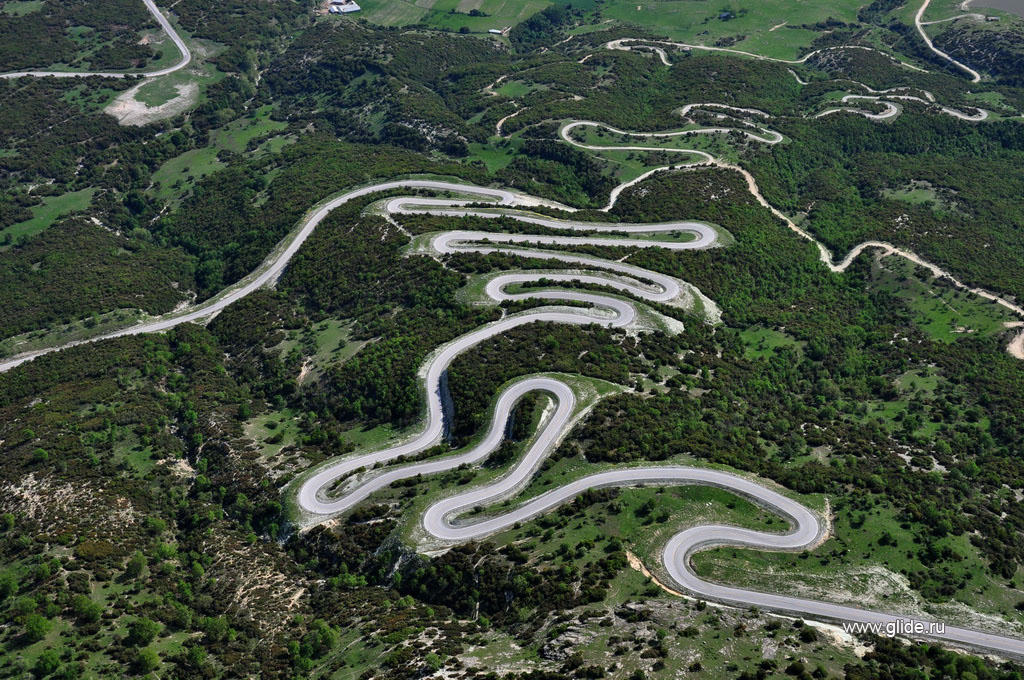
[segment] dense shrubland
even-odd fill
[[[188,260],[180,251],[156,246],[144,238],[126,238],[81,219],[72,219],[48,229],[39,236],[21,245],[0,253],[0,288],[11,293],[5,300],[0,335],[8,337],[27,331],[67,323],[78,319],[83,309],[142,309],[151,313],[167,312],[185,297],[185,292],[192,288],[191,271]]]
[[[139,31],[144,29],[156,32],[160,29],[143,4],[135,0],[68,0],[63,2],[47,2],[22,16],[13,16],[0,11],[0,32],[5,38],[0,44],[0,72],[24,69],[43,69],[52,65],[65,64],[74,69],[100,70],[141,68],[157,56],[151,46],[139,44]],[[163,49],[174,50],[173,44]]]
[[[469,309],[453,299],[468,274],[551,264],[497,256],[403,257],[408,237],[358,203],[336,211],[312,236],[277,284],[228,308],[204,329],[188,325],[162,335],[114,340],[44,357],[0,377],[1,611],[5,666],[38,675],[158,670],[169,677],[298,677],[369,668],[371,677],[421,678],[487,635],[516,635],[532,654],[579,616],[582,630],[611,612],[644,618],[607,598],[620,596],[624,542],[537,544],[588,520],[586,507],[614,513],[616,494],[593,494],[528,526],[529,542],[470,545],[431,559],[410,555],[398,533],[428,481],[415,479],[329,528],[292,534],[276,469],[262,447],[291,427],[286,450],[302,467],[351,450],[353,430],[415,423],[423,402],[414,373],[433,347],[498,316],[498,309]],[[227,46],[216,61],[228,73],[187,116],[143,129],[121,128],[98,110],[123,82],[0,81],[0,228],[22,221],[45,197],[89,187],[98,189],[87,218],[68,220],[0,253],[0,290],[9,291],[4,336],[123,306],[164,312],[190,293],[206,297],[252,270],[313,203],[349,186],[406,173],[435,173],[514,186],[582,207],[601,206],[615,180],[604,161],[554,141],[557,121],[570,117],[600,119],[628,130],[678,127],[677,106],[697,100],[765,109],[788,140],[771,148],[748,147],[741,156],[769,198],[841,253],[862,238],[884,238],[915,249],[971,282],[1021,296],[1021,127],[1012,121],[972,125],[908,104],[904,116],[884,126],[846,115],[805,122],[830,91],[857,87],[829,77],[927,88],[951,106],[975,104],[963,79],[943,73],[916,74],[868,51],[830,52],[800,72],[813,83],[802,88],[781,64],[675,53],[671,69],[650,55],[600,52],[595,46],[635,31],[598,31],[555,46],[577,13],[555,7],[514,29],[510,52],[474,37],[321,22],[301,31],[306,9],[295,2],[228,3],[184,0],[173,9],[187,30]],[[1010,595],[1020,583],[1024,514],[1011,492],[1024,486],[1021,367],[1002,351],[1006,337],[962,335],[947,345],[922,332],[905,303],[882,290],[869,254],[842,276],[825,272],[813,246],[791,234],[753,202],[738,174],[704,170],[658,175],[622,195],[611,216],[629,222],[693,217],[721,224],[737,239],[729,248],[689,253],[586,249],[691,280],[723,308],[723,327],[676,312],[687,328],[677,337],[533,324],[488,342],[457,359],[450,372],[456,443],[479,433],[498,386],[539,369],[584,374],[633,388],[601,402],[554,455],[579,466],[689,456],[770,477],[797,491],[827,493],[846,522],[891,506],[901,529],[889,539],[907,555],[906,578],[925,599],[974,601],[974,590],[989,581]],[[224,168],[159,200],[149,184],[165,161],[208,146],[224,125],[267,102],[295,142],[274,153],[220,155]],[[1014,678],[1014,671],[926,646],[898,647],[879,640],[870,656],[845,668],[848,677]],[[327,359],[314,378],[300,379],[315,350],[313,326],[330,318],[353,320],[351,340],[367,343],[348,361]],[[504,124],[509,163],[489,173],[471,145],[489,142],[497,120],[521,106],[525,111]],[[528,433],[531,402],[517,413],[515,438],[487,463],[507,467]],[[59,31],[39,24],[45,54],[24,52],[23,59],[67,57]],[[549,665],[548,677],[600,676],[574,656]],[[483,91],[506,73],[532,91],[516,97]],[[419,217],[402,221],[415,233],[450,227],[454,220]],[[866,7],[862,21],[888,25],[892,6],[880,0]],[[1008,106],[1021,106],[1022,92],[1004,81],[991,89]],[[745,335],[752,326],[773,332],[780,345],[766,348]],[[935,200],[909,204],[899,192],[928,185]],[[934,377],[934,389],[907,389],[906,375]],[[468,483],[475,473],[459,469],[442,483]],[[795,661],[783,671],[802,678],[812,671]],[[736,667],[741,678],[779,668]],[[472,228],[523,228],[489,219]],[[110,68],[136,56],[109,52]],[[843,554],[814,556],[838,566]]]

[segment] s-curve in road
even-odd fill
[[[904,622],[906,617],[813,600],[739,589],[703,580],[692,571],[690,558],[695,551],[724,544],[767,550],[811,550],[824,538],[823,522],[806,506],[757,481],[719,470],[677,466],[626,467],[593,473],[535,497],[503,514],[460,521],[457,516],[511,498],[524,489],[542,463],[581,415],[572,388],[554,377],[529,377],[510,384],[498,395],[488,428],[481,440],[464,451],[410,464],[399,464],[400,458],[415,456],[441,442],[445,422],[441,389],[442,377],[456,357],[483,342],[522,325],[539,321],[579,325],[596,324],[623,328],[635,323],[640,311],[633,300],[582,290],[508,289],[526,283],[598,283],[641,299],[662,302],[681,293],[683,284],[631,265],[554,251],[521,249],[523,245],[560,246],[616,241],[605,236],[556,236],[452,230],[424,238],[434,252],[495,252],[532,257],[538,254],[587,268],[556,273],[529,271],[499,273],[487,281],[482,293],[493,302],[528,299],[574,303],[585,306],[566,308],[543,307],[507,316],[472,331],[438,348],[428,357],[419,371],[427,407],[423,428],[405,440],[382,449],[326,462],[295,483],[300,525],[314,525],[349,510],[375,492],[403,479],[443,472],[482,461],[501,444],[512,409],[525,394],[538,390],[554,400],[519,463],[492,482],[440,499],[425,509],[419,524],[432,546],[482,539],[552,510],[588,489],[645,484],[701,484],[722,488],[747,498],[789,520],[792,530],[780,535],[721,525],[694,526],[672,537],[661,556],[672,580],[698,597],[831,621],[873,623]],[[1024,658],[1024,640],[973,630],[948,627],[925,636]],[[437,211],[446,215],[494,216],[493,212],[460,207],[465,204],[441,199],[403,198],[384,202],[388,213]],[[663,232],[663,225],[599,225],[531,217],[531,223],[572,231],[630,231]],[[697,248],[716,245],[713,228],[692,229]],[[650,241],[640,247],[663,247],[666,242]],[[517,219],[517,211],[507,211],[504,216]],[[674,227],[701,225],[679,222]]]
[[[717,246],[717,232],[708,224],[685,221],[643,225],[559,220],[523,211],[541,205],[568,211],[564,206],[506,189],[483,187],[457,182],[423,179],[403,179],[373,184],[351,190],[317,205],[301,220],[297,228],[283,240],[262,265],[239,282],[211,298],[183,312],[171,314],[84,340],[71,342],[31,351],[0,360],[0,373],[39,356],[85,343],[126,336],[165,331],[180,324],[208,319],[230,305],[262,287],[273,283],[319,224],[336,208],[352,200],[376,193],[399,189],[415,189],[456,194],[492,204],[499,212],[461,207],[467,204],[466,198],[448,200],[411,197],[390,200],[384,204],[402,212],[435,213],[454,217],[484,214],[488,217],[504,217],[553,229],[578,232],[588,230],[596,236],[559,236],[460,231],[443,232],[434,239],[437,253],[461,251],[524,253],[528,251],[505,244],[549,246],[568,245],[626,245],[639,248],[659,247],[676,251]],[[643,273],[646,279],[659,281],[663,287],[671,286],[676,294],[683,292],[701,300],[706,310],[717,316],[717,307],[694,287],[669,277],[601,258],[562,253],[548,249],[529,250],[529,256],[565,262],[633,276]],[[667,231],[685,233],[693,237],[687,241],[627,239],[601,235],[610,232],[659,234]],[[620,281],[604,274],[611,286]],[[605,300],[605,305],[619,304]],[[468,242],[479,238],[475,245]]]
[[[296,499],[308,525],[351,509],[385,486],[419,475],[436,474],[484,460],[501,443],[506,423],[517,401],[531,391],[544,392],[556,401],[521,460],[509,472],[490,483],[441,499],[427,508],[420,521],[423,531],[439,544],[455,544],[482,539],[549,512],[589,489],[626,486],[698,484],[717,487],[747,498],[790,521],[790,531],[776,534],[723,525],[701,525],[682,530],[668,541],[661,556],[670,579],[695,596],[731,605],[757,607],[776,612],[838,623],[877,625],[883,634],[888,627],[912,637],[935,640],[1024,659],[1024,639],[944,625],[939,622],[808,599],[735,588],[701,579],[693,570],[689,560],[695,552],[717,546],[736,546],[750,549],[796,551],[814,548],[824,537],[824,526],[816,514],[798,502],[756,481],[723,471],[681,466],[650,466],[614,469],[588,475],[532,498],[504,514],[459,522],[458,515],[508,499],[524,489],[550,451],[574,422],[575,397],[569,385],[550,377],[530,377],[511,384],[498,397],[486,435],[466,452],[418,463],[375,470],[354,479],[334,497],[324,490],[356,471],[404,455],[415,454],[438,441],[440,410],[431,415],[425,433],[405,444],[373,453],[354,456],[325,467],[302,483]]]
[[[166,75],[182,69],[190,63],[192,56],[190,51],[184,41],[176,31],[171,23],[160,11],[153,0],[142,0],[147,9],[169,37],[179,51],[180,59],[174,65],[153,71],[125,72],[115,71],[111,72],[73,71],[38,71],[34,70],[4,73],[0,74],[0,78],[43,77],[49,76],[63,78],[96,76],[110,78],[122,78],[130,76],[137,76],[148,78]]]
[[[735,546],[752,549],[796,551],[815,548],[825,533],[820,519],[804,505],[757,482],[725,471],[679,466],[658,466],[615,469],[588,475],[528,500],[507,513],[467,522],[457,521],[457,515],[507,499],[522,490],[573,421],[575,398],[567,384],[551,377],[534,377],[515,382],[499,395],[488,430],[481,441],[463,453],[418,463],[376,470],[350,484],[339,495],[331,497],[323,493],[324,488],[360,468],[418,452],[436,442],[435,419],[421,437],[399,447],[347,459],[341,464],[330,465],[308,479],[299,489],[298,502],[309,524],[350,509],[376,491],[403,479],[442,472],[482,461],[500,444],[510,412],[520,398],[531,391],[542,391],[558,402],[517,466],[494,482],[450,496],[432,504],[422,515],[421,525],[426,534],[442,543],[453,544],[482,539],[553,510],[589,489],[626,486],[699,484],[721,488],[745,497],[788,520],[792,527],[788,533],[774,534],[725,525],[706,525],[689,528],[670,538],[662,554],[663,565],[674,582],[695,596],[731,605],[757,607],[771,611],[837,623],[877,625],[883,634],[888,627],[912,637],[935,640],[1024,659],[1024,639],[944,625],[940,622],[850,607],[821,601],[736,588],[704,580],[693,571],[689,560],[695,552],[717,546]]]
[[[532,237],[522,234],[505,235],[488,232],[452,231],[436,235],[430,242],[442,252],[495,252],[556,260],[588,267],[560,272],[523,271],[500,274],[487,283],[483,293],[493,304],[508,300],[541,300],[553,303],[571,302],[584,307],[543,307],[507,316],[465,334],[444,345],[429,356],[418,373],[425,388],[426,421],[421,431],[403,442],[381,450],[328,463],[304,479],[297,493],[300,510],[315,518],[342,512],[376,489],[393,481],[397,477],[436,472],[480,459],[493,450],[504,434],[501,427],[514,403],[525,391],[544,390],[558,398],[559,408],[534,445],[532,461],[539,461],[547,454],[552,443],[565,432],[574,404],[572,392],[565,384],[545,377],[522,381],[499,398],[490,430],[479,446],[461,455],[406,468],[376,480],[336,499],[329,496],[328,489],[357,470],[419,453],[441,442],[444,418],[441,394],[441,378],[457,356],[487,340],[524,325],[535,322],[626,327],[637,321],[639,310],[631,300],[601,293],[576,290],[529,289],[524,292],[508,292],[508,287],[532,283],[586,283],[604,285],[644,300],[669,304],[686,293],[701,294],[696,289],[672,277],[617,262],[553,251],[525,250],[504,247],[502,237],[514,237],[513,243],[529,242],[550,245],[606,243],[613,240],[600,237]],[[708,227],[705,237],[685,244],[705,248],[715,245],[714,231]],[[668,246],[673,242],[649,241],[644,247]],[[455,246],[448,240],[449,235],[461,245]]]
[[[857,245],[843,258],[837,261],[830,250],[809,231],[799,226],[787,215],[766,200],[752,174],[740,165],[724,161],[702,150],[677,147],[658,147],[659,152],[698,156],[706,160],[653,168],[613,189],[609,202],[602,210],[609,211],[622,190],[657,173],[673,170],[709,165],[739,173],[746,181],[748,190],[758,203],[794,232],[815,245],[819,252],[820,261],[834,273],[843,273],[854,260],[867,249],[878,250],[884,256],[899,256],[929,270],[937,278],[946,279],[956,287],[993,302],[1024,319],[1024,306],[979,287],[969,287],[948,271],[930,262],[913,252],[883,241],[866,241]],[[761,127],[753,121],[772,117],[760,110],[706,102],[683,106],[677,112],[685,117],[695,108],[724,110],[743,124],[756,127],[761,135],[751,133],[741,128],[706,128],[697,130],[662,132],[641,132],[625,131],[592,121],[571,121],[562,125],[559,132],[561,139],[567,144],[591,151],[620,151],[656,148],[617,144],[597,145],[583,143],[572,136],[572,130],[582,127],[600,127],[621,135],[645,137],[672,137],[687,134],[718,134],[724,132],[740,132],[755,141],[774,145],[784,138],[775,131]],[[887,107],[883,112],[877,113],[850,107],[830,108],[811,117],[818,118],[842,112],[853,113],[878,121],[890,119],[902,113],[899,106],[876,95],[882,95],[898,100],[913,100],[926,105],[936,104],[933,93],[922,90],[924,98],[892,93],[907,90],[902,87],[879,91],[851,80],[875,95],[844,95],[842,102],[862,100],[877,102]],[[941,105],[939,112],[967,121],[978,122],[988,119],[988,112],[980,108],[974,115]],[[1024,332],[1010,341],[1007,349],[1013,357],[1022,358],[1021,344],[1024,340]]]

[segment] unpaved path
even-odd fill
[[[902,61],[883,51],[872,47],[856,45],[849,45],[829,47],[812,51],[798,59],[792,60],[770,57],[750,52],[728,48],[661,40],[655,40],[631,38],[622,38],[610,41],[605,44],[606,49],[627,51],[635,49],[654,50],[656,46],[661,45],[688,50],[697,50],[729,53],[761,60],[795,65],[804,63],[816,55],[832,51],[851,49],[867,50],[881,54],[896,63],[919,72],[927,71],[910,63]],[[667,54],[661,58],[668,65]]]
[[[656,148],[670,153],[695,154],[704,157],[710,165],[737,172],[743,176],[751,194],[759,204],[768,210],[791,230],[815,244],[819,252],[819,259],[833,272],[840,273],[845,271],[856,257],[868,249],[879,249],[883,256],[897,255],[929,270],[934,277],[947,279],[956,287],[998,304],[1024,319],[1024,306],[982,288],[968,286],[948,271],[926,260],[912,251],[881,241],[866,241],[856,246],[840,260],[836,261],[830,250],[809,232],[799,226],[787,215],[766,200],[752,174],[740,166],[723,161],[701,150],[692,149]],[[588,145],[574,140],[569,133],[576,127],[598,125],[617,133],[643,137],[657,137],[674,136],[699,132],[709,133],[728,132],[729,129],[710,128],[705,130],[662,133],[641,133],[625,132],[593,121],[574,121],[564,125],[560,130],[561,139],[572,145],[589,150],[651,150],[655,147],[623,145]],[[613,192],[616,198],[623,189],[656,173],[679,168],[674,165],[651,169],[639,177],[616,188]],[[1007,350],[1017,358],[1024,359],[1024,331],[1012,340]],[[694,107],[717,107],[739,112],[747,111],[761,117],[768,116],[764,112],[740,109],[734,107],[704,103],[684,107],[680,111],[688,113]],[[775,137],[765,138],[740,128],[732,128],[745,134],[750,138],[770,144],[777,143]],[[778,133],[758,126],[759,133]],[[955,110],[944,108],[944,112],[950,113]],[[614,201],[603,209],[609,210]]]

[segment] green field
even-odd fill
[[[470,160],[477,160],[485,164],[489,172],[494,172],[509,165],[516,158],[515,149],[522,144],[519,139],[511,140],[509,146],[505,147],[497,147],[492,143],[483,144],[479,143],[473,143],[469,144]]]
[[[287,123],[270,119],[270,115],[273,109],[269,104],[257,110],[250,116],[236,120],[226,126],[211,133],[211,139],[218,148],[225,149],[235,153],[245,152],[250,141],[278,132],[287,128]]]
[[[537,90],[547,89],[545,86],[519,80],[506,80],[494,91],[499,94],[513,99],[518,98]]]
[[[976,334],[987,336],[1005,331],[1006,323],[1018,320],[1008,309],[961,289],[943,284],[943,280],[926,279],[914,271],[914,265],[901,258],[889,257],[875,267],[875,285],[903,300],[911,309],[916,324],[933,339],[943,342],[954,342],[957,338]]]
[[[157,107],[179,97],[179,85],[192,81],[191,77],[182,77],[176,78],[172,75],[165,76],[151,79],[144,83],[135,94],[135,99],[145,104],[149,107]]]
[[[9,236],[13,239],[23,236],[30,237],[44,230],[62,216],[87,209],[96,190],[93,187],[57,196],[49,196],[43,199],[42,204],[31,207],[33,215],[31,219],[11,225],[0,231],[0,239]]]
[[[730,43],[725,47],[773,57],[792,59],[798,57],[801,50],[807,48],[821,32],[796,27],[824,21],[831,17],[847,22],[855,22],[857,11],[864,3],[847,0],[804,0],[795,2],[780,0],[739,0],[717,3],[670,0],[612,0],[602,7],[602,16],[624,23],[637,25],[674,40],[710,46],[725,39]],[[733,18],[723,19],[727,11]],[[731,38],[742,38],[732,43]]]
[[[741,331],[740,336],[745,346],[744,356],[749,359],[768,358],[775,355],[776,350],[785,347],[792,347],[798,349],[802,346],[795,338],[781,331],[758,326],[754,326]]]
[[[245,153],[250,142],[284,130],[288,124],[270,119],[271,106],[264,106],[249,116],[238,119],[221,128],[210,131],[211,144],[201,148],[193,149],[168,160],[153,173],[151,191],[156,197],[166,200],[179,198],[188,192],[195,182],[226,166],[218,157],[221,151],[236,153]],[[259,149],[273,154],[290,141],[285,137],[271,137]]]
[[[357,15],[373,23],[388,26],[396,26],[423,23],[432,27],[457,30],[464,26],[475,32],[485,32],[492,29],[502,30],[520,22],[551,4],[545,0],[417,0],[411,3],[404,0],[366,0],[360,3],[362,11]],[[477,10],[488,16],[468,16],[471,10]]]
[[[864,3],[851,1],[805,0],[799,2],[739,0],[717,4],[684,0],[611,0],[595,8],[589,16],[594,21],[575,29],[575,33],[589,32],[606,20],[640,27],[673,40],[712,46],[718,43],[731,48],[778,58],[797,58],[823,30],[798,27],[818,23],[833,18],[846,22],[855,22],[857,11]],[[357,16],[379,25],[398,26],[420,23],[436,28],[458,30],[464,27],[473,32],[510,28],[553,3],[542,0],[366,0],[360,3],[363,10]],[[591,9],[588,3],[571,3],[576,7]],[[477,10],[487,16],[468,16],[471,10]]]
[[[948,200],[928,182],[914,181],[899,189],[886,189],[882,191],[884,197],[892,200],[896,200],[914,205],[925,205],[934,210],[943,209],[948,210],[953,207],[952,202]]]
[[[9,0],[0,7],[0,12],[14,16],[23,16],[38,11],[42,8],[42,0]]]
[[[921,606],[952,621],[970,622],[970,614],[960,606],[942,604],[948,600],[960,601],[977,611],[998,615],[1012,621],[1024,622],[1024,614],[1014,608],[1019,599],[1019,591],[991,575],[984,559],[971,544],[968,536],[948,536],[934,542],[931,549],[940,551],[949,549],[962,559],[944,563],[935,575],[925,577],[924,594],[934,601],[926,605],[906,584],[906,574],[926,574],[931,567],[918,538],[887,503],[865,510],[837,506],[833,537],[811,553],[771,553],[729,548],[711,550],[695,555],[693,561],[696,570],[717,580],[774,592],[789,592],[834,601],[845,601],[858,605],[911,611]],[[962,585],[951,599],[937,588],[943,579]]]
[[[196,181],[226,166],[217,159],[218,148],[212,147],[204,147],[186,152],[167,161],[153,174],[152,179],[155,194],[158,198],[167,199],[185,194]]]

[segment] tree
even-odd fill
[[[200,621],[200,626],[204,633],[210,640],[217,641],[223,640],[228,636],[229,630],[227,619],[222,616],[217,617],[205,617]]]
[[[147,618],[138,618],[128,624],[128,632],[125,642],[131,646],[142,647],[147,645],[155,639],[160,630],[160,624]]]
[[[34,613],[27,616],[24,625],[24,631],[27,638],[32,642],[36,642],[46,637],[52,626],[52,622],[45,617],[39,614]]]
[[[155,670],[160,666],[161,660],[157,652],[148,648],[140,649],[134,660],[134,668],[141,674],[148,673]]]
[[[74,598],[72,605],[72,609],[79,620],[86,623],[93,623],[99,620],[102,614],[103,609],[102,605],[94,602],[88,597],[84,595],[79,595]]]
[[[146,565],[146,558],[140,551],[136,551],[127,563],[125,571],[125,575],[127,578],[134,579],[138,578],[141,574]]]
[[[6,574],[0,578],[0,602],[1,602],[18,591],[18,582],[13,574]]]
[[[42,678],[55,672],[60,667],[60,656],[56,650],[50,649],[46,649],[38,656],[33,668],[33,673],[38,677]]]
[[[309,658],[320,658],[337,645],[339,637],[338,632],[323,620],[317,619],[311,623],[309,630],[303,638],[301,646],[302,656]]]

